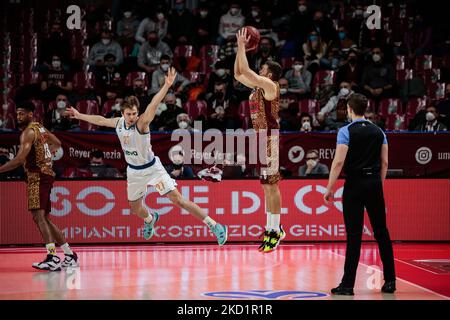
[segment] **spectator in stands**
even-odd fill
[[[346,26],[340,26],[338,29],[338,36],[339,40],[337,44],[337,47],[342,50],[346,50],[350,49],[355,46],[355,45],[352,39],[349,38],[347,30],[345,27]]]
[[[219,82],[225,83],[227,88],[227,92],[232,92],[233,88],[233,78],[230,74],[230,70],[226,68],[228,67],[224,61],[220,60],[215,63],[213,72],[211,73],[209,78],[208,83],[206,90],[206,99],[209,99],[214,93],[214,88],[216,83]]]
[[[366,65],[363,72],[362,81],[362,86],[364,90],[364,94],[369,98],[377,99],[378,100],[391,97],[394,95],[395,77],[395,73],[392,65],[385,63],[383,59],[383,55],[382,51],[380,47],[373,47],[371,58],[372,62]]]
[[[177,179],[194,178],[195,176],[192,168],[184,164],[184,158],[183,156],[180,152],[179,154],[175,154],[171,157],[171,161],[172,163],[167,166],[166,169],[169,174],[173,179]]]
[[[134,14],[133,10],[127,5],[123,10],[123,16],[117,23],[117,27],[116,31],[118,38],[119,44],[123,47],[127,46],[131,46],[134,42],[135,36],[137,32],[140,22]]]
[[[313,20],[312,11],[309,4],[307,0],[299,0],[298,3],[297,9],[292,15],[290,21],[290,28],[293,32],[293,35],[298,43],[302,44],[306,42],[308,33],[312,29],[313,25]]]
[[[183,129],[188,131],[192,133],[195,132],[199,132],[199,130],[193,128],[192,125],[192,120],[187,113],[181,113],[177,115],[176,119],[178,126],[179,129]]]
[[[358,91],[362,79],[362,75],[363,69],[361,62],[359,60],[357,52],[354,50],[349,50],[346,63],[342,65],[339,69],[337,73],[336,82],[339,83],[343,82],[343,81],[351,83],[351,89],[354,91]]]
[[[177,99],[175,95],[170,93],[165,96],[165,110],[160,115],[158,121],[155,125],[158,127],[158,131],[172,131],[180,127],[179,126],[177,120],[177,116],[182,113],[185,113],[182,107],[177,105]]]
[[[112,104],[111,110],[105,116],[105,118],[113,118],[120,117],[122,116],[121,111],[122,104],[124,99],[122,97],[118,97],[114,100],[115,102],[113,106]],[[113,129],[112,127],[111,129]]]
[[[267,12],[264,12],[261,7],[261,5],[256,2],[253,2],[250,9],[250,14],[251,15],[246,18],[245,17],[246,25],[248,26],[252,26],[259,30],[261,34],[266,34],[271,31],[272,27],[272,20],[267,16]]]
[[[101,36],[101,41],[94,44],[92,48],[90,49],[88,58],[87,63],[90,67],[100,67],[104,65],[104,56],[109,53],[114,55],[116,58],[116,65],[121,65],[123,62],[123,54],[122,47],[117,42],[113,40],[112,32],[106,29],[102,31]]]
[[[236,34],[239,29],[243,27],[245,22],[245,18],[242,14],[240,5],[238,1],[233,1],[230,6],[229,11],[225,14],[221,16],[219,24],[219,33],[218,44],[222,45],[231,40],[236,42]]]
[[[429,132],[446,131],[449,129],[440,121],[438,112],[436,107],[432,105],[426,107],[425,114],[425,119],[423,119],[421,124],[418,125],[415,129],[415,131],[425,132]]]
[[[381,119],[379,117],[375,112],[369,110],[365,112],[364,117],[368,120],[380,127],[384,132],[385,129],[385,122]]]
[[[79,125],[78,121],[69,117],[66,112],[70,104],[66,95],[61,94],[56,97],[56,108],[52,112],[52,131],[64,131],[75,130],[79,129]]]
[[[157,33],[154,31],[150,31],[147,37],[147,41],[140,46],[138,57],[138,66],[150,74],[159,66],[161,57],[164,55],[168,56],[172,59],[173,54],[168,44],[159,39]]]
[[[324,176],[329,174],[329,170],[327,166],[324,164],[320,164],[319,154],[318,150],[312,149],[313,150],[308,150],[306,154],[306,164],[299,167],[298,175],[301,177],[306,177],[312,175],[319,175]]]
[[[104,92],[107,87],[121,87],[124,81],[124,77],[122,71],[120,67],[116,65],[116,57],[112,54],[109,53],[104,56],[104,65],[98,67],[94,69],[95,83],[96,87],[99,91]]]
[[[60,58],[64,63],[68,63],[71,58],[71,47],[70,40],[65,37],[62,32],[62,28],[60,22],[54,22],[51,26],[50,33],[49,37],[42,42],[39,46],[40,52],[39,56],[38,65],[36,69],[37,72],[42,72],[51,67],[53,57],[56,56]]]
[[[328,45],[334,40],[337,40],[337,36],[336,31],[331,20],[327,17],[324,14],[321,10],[317,10],[314,14],[313,17],[313,21],[312,30],[316,32],[320,36],[322,42]]]
[[[331,97],[325,106],[318,112],[317,117],[318,121],[325,124],[326,130],[335,130],[341,127],[348,121],[347,116],[347,99],[352,92],[350,83],[344,81],[340,83],[339,87],[340,89],[337,95]]]
[[[186,8],[185,4],[185,0],[175,0],[175,3],[172,12],[169,17],[168,33],[167,36],[172,46],[189,44],[189,42],[194,38],[195,34],[195,22],[193,14]]]
[[[42,100],[47,101],[54,100],[57,94],[61,92],[69,93],[73,90],[72,80],[70,74],[62,68],[62,63],[60,57],[55,54],[52,58],[51,65],[47,71],[43,72],[42,81],[40,87],[42,94]]]
[[[309,132],[313,131],[313,119],[311,115],[307,113],[303,112],[300,116],[300,132]]]
[[[303,44],[302,48],[305,55],[305,68],[311,72],[314,76],[320,65],[320,60],[326,55],[327,51],[327,44],[323,42],[318,32],[317,31],[313,31],[309,33],[307,41]]]
[[[297,102],[298,98],[297,99],[297,94],[290,92],[289,91],[289,83],[287,79],[285,78],[280,78],[278,81],[280,88],[280,110],[286,110],[291,103]]]
[[[135,38],[139,43],[145,43],[150,32],[156,33],[156,37],[161,40],[165,38],[167,34],[168,30],[169,23],[163,11],[159,9],[150,17],[144,18],[139,25]]]
[[[152,81],[151,85],[150,94],[154,94],[158,92],[164,83],[165,81],[165,77],[171,65],[171,60],[169,56],[163,55],[160,60],[160,64],[158,68],[153,72],[152,77]],[[190,83],[190,81],[178,72],[174,82],[175,94],[181,95],[185,89]]]
[[[371,13],[366,10],[368,6],[367,4],[363,5],[360,3],[356,5],[353,17],[350,21],[348,25],[347,30],[349,30],[349,37],[354,41],[357,46],[362,52],[364,54],[368,52],[376,46],[383,46],[386,42],[385,34],[383,29],[369,29],[366,24],[367,20]]]
[[[223,165],[223,175],[222,175],[224,179],[233,179],[252,178],[258,176],[255,168],[253,168],[246,164],[246,158],[244,154],[236,154],[236,161],[232,161],[224,158]]]
[[[96,150],[90,153],[90,163],[87,168],[90,173],[90,176],[98,178],[119,178],[123,176],[117,169],[109,165],[104,163],[104,155],[102,151]]]
[[[404,43],[406,47],[410,61],[414,62],[415,58],[422,55],[426,54],[430,54],[432,49],[432,29],[421,14],[417,14],[414,19],[412,26],[408,29],[404,35]]]
[[[216,128],[222,131],[226,129],[236,129],[240,127],[240,123],[238,119],[238,102],[236,98],[227,88],[226,84],[223,82],[217,82],[214,87],[214,93],[207,102],[210,118],[209,124],[211,128]]]
[[[446,99],[438,103],[437,106],[438,113],[439,113],[443,123],[449,128],[450,126],[450,83],[446,85],[446,89],[445,94]]]
[[[252,55],[251,60],[250,58],[249,64],[252,70],[260,70],[262,66],[265,62],[269,60],[276,61],[278,60],[275,50],[275,45],[273,39],[266,37],[262,37],[259,43],[259,48],[256,54]]]
[[[140,104],[139,111],[140,114],[145,111],[148,105],[151,101],[151,99],[147,92],[148,91],[145,84],[144,80],[139,78],[137,78],[133,80],[133,85],[132,92],[129,94],[136,96]]]
[[[304,67],[304,63],[300,58],[296,58],[293,63],[292,68],[286,72],[285,77],[288,81],[289,85],[288,92],[297,94],[297,97],[300,99],[308,97],[311,90],[312,74]]]
[[[207,44],[212,44],[216,42],[218,25],[217,19],[212,12],[211,12],[206,4],[200,4],[198,10],[198,14],[195,19],[195,41],[194,39],[195,44],[198,49]]]

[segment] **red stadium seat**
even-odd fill
[[[301,100],[298,102],[299,106],[299,114],[303,113],[303,112],[307,113],[311,115],[315,114],[320,111],[320,107],[316,99],[303,99],[305,100]]]
[[[435,82],[437,83],[432,83],[428,86],[427,87],[427,93],[429,97],[433,100],[443,100],[445,97],[445,83],[439,82]]]
[[[376,112],[377,110],[376,105],[376,101],[373,99],[368,99],[368,103],[367,110],[368,111]]]
[[[195,101],[190,101],[186,102],[183,106],[184,109],[191,119],[193,121],[195,121],[198,117],[202,115],[206,118],[207,116],[207,105],[205,101],[199,100],[193,100]]]
[[[73,85],[76,90],[81,91],[85,91],[89,89],[94,89],[95,85],[95,78],[92,73],[93,72],[76,72],[73,78]]]
[[[192,83],[198,83],[204,81],[205,75],[205,74],[201,72],[193,71],[189,72],[188,70],[188,72],[184,72],[183,75],[184,76]]]
[[[396,57],[395,55],[396,65],[396,70],[405,70],[407,62],[406,61],[406,57],[403,55],[397,55]]]
[[[35,107],[34,115],[35,121],[42,123],[43,123],[45,115],[45,111],[43,102],[39,100],[31,100]]]
[[[414,98],[416,99],[412,99],[407,102],[405,113],[406,117],[409,119],[413,118],[419,111],[425,109],[427,103],[426,99],[418,98]]]
[[[438,68],[433,68],[431,69],[423,70],[422,76],[425,84],[427,86],[431,85],[433,83],[439,82],[441,78],[441,70]]]
[[[315,75],[313,82],[313,93],[314,95],[321,86],[325,86],[334,85],[336,80],[336,74],[334,71],[330,70],[319,70]]]
[[[203,73],[208,73],[212,71],[216,62],[218,61],[218,57],[219,47],[218,45],[214,45],[208,44],[210,45],[203,45],[199,52],[201,61],[200,66],[200,71]]]
[[[407,117],[396,114],[391,114],[387,116],[385,124],[386,130],[393,131],[400,131],[407,130]]]
[[[135,71],[127,74],[125,81],[125,86],[131,87],[132,85],[133,87],[133,81],[136,79],[140,79],[144,81],[146,87],[147,86],[148,88],[149,82],[149,75],[145,72]]]
[[[398,83],[401,83],[407,80],[411,80],[413,78],[414,74],[414,70],[412,69],[404,69],[402,70],[396,70],[396,79]]]
[[[194,55],[194,50],[192,45],[179,45],[175,47],[174,52],[174,58],[184,57],[186,58],[190,57]]]
[[[401,100],[399,99],[384,99],[380,101],[380,103],[378,113],[380,116],[384,117],[390,115],[395,115],[397,114],[402,115],[403,113]]]
[[[112,107],[115,103],[115,100],[113,99],[111,99],[104,102],[101,113],[102,116],[106,116],[112,109]]]
[[[427,70],[431,70],[436,62],[432,55],[424,55],[416,57],[415,64],[415,70],[419,72],[422,71]]]
[[[240,103],[238,112],[240,120],[242,121],[242,128],[245,130],[250,128],[251,126],[250,106],[249,100],[245,100]]]
[[[81,100],[76,103],[76,108],[79,112],[91,115],[99,115],[99,108],[97,102],[94,100]],[[81,130],[92,131],[97,129],[97,126],[96,126],[85,121],[80,121],[80,128]]]
[[[295,57],[286,57],[281,59],[281,66],[283,70],[286,70],[291,68],[295,59]]]

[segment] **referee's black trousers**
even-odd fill
[[[344,287],[354,287],[357,268],[359,262],[362,236],[364,221],[364,208],[366,208],[374,234],[374,236],[378,244],[380,254],[383,265],[384,281],[395,281],[395,275],[393,251],[392,245],[386,223],[386,215],[384,198],[381,178],[379,174],[366,176],[347,177],[344,185],[343,198],[343,213],[347,236],[346,254],[344,272],[342,283]]]

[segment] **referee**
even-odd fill
[[[386,222],[386,216],[383,189],[383,182],[386,176],[388,165],[388,146],[385,134],[379,127],[364,118],[367,105],[367,98],[360,94],[352,94],[349,98],[347,104],[347,113],[352,122],[338,131],[336,152],[331,168],[327,190],[324,196],[325,204],[330,204],[334,197],[334,186],[343,167],[346,176],[343,194],[343,213],[347,236],[346,255],[345,260],[344,275],[339,286],[331,290],[332,295],[354,295],[353,289],[355,282],[357,267],[359,262],[364,218],[364,208],[366,208],[378,247],[383,265],[383,270],[385,283],[381,289],[383,293],[393,293],[396,289],[393,250]]]

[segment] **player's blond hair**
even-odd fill
[[[138,98],[135,96],[127,96],[124,100],[122,104],[122,111],[126,110],[127,109],[133,109],[135,106],[139,111],[140,104]]]

